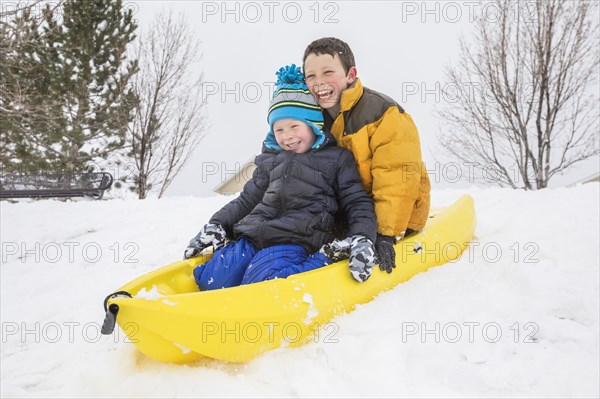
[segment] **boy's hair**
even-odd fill
[[[339,39],[332,37],[325,37],[314,41],[308,45],[304,53],[303,60],[303,64],[308,56],[313,53],[317,55],[326,54],[331,55],[333,58],[337,54],[341,62],[345,72],[347,74],[350,68],[355,66],[355,60],[352,51],[347,43]]]

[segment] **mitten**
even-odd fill
[[[326,256],[332,263],[348,258],[350,253],[351,237],[349,237],[343,240],[335,239],[331,242],[324,245],[320,248],[319,252]]]
[[[211,245],[212,245],[215,252],[225,244],[226,233],[222,226],[209,223],[204,225],[202,229],[189,243],[184,253],[184,260],[193,257],[198,256],[202,250]]]
[[[373,244],[369,239],[361,235],[356,235],[351,238],[349,268],[353,278],[360,282],[366,281],[371,275],[372,269],[375,263],[375,252]]]

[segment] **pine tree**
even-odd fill
[[[46,164],[43,146],[38,144],[45,141],[40,135],[40,131],[34,127],[42,121],[47,121],[50,116],[48,98],[48,75],[45,68],[48,62],[44,41],[41,36],[40,19],[31,14],[31,9],[26,9],[20,14],[16,15],[9,21],[0,25],[0,101],[0,164],[5,171],[27,171],[43,169]]]
[[[121,0],[67,0],[61,10],[45,9],[41,27],[33,17],[14,26],[30,32],[24,46],[17,47],[10,57],[17,58],[8,63],[21,69],[22,60],[31,60],[32,67],[18,78],[35,89],[27,92],[19,102],[10,104],[10,97],[2,93],[2,104],[9,103],[8,110],[12,112],[6,127],[0,125],[0,130],[7,129],[2,138],[7,139],[12,159],[8,161],[9,169],[19,165],[26,170],[42,168],[46,170],[78,172],[90,168],[90,162],[105,158],[114,150],[124,146],[127,127],[132,115],[132,100],[128,83],[130,78],[137,70],[137,61],[127,59],[127,48],[129,43],[134,40],[136,25],[132,18],[132,12],[123,10]]]

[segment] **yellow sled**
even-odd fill
[[[194,268],[208,259],[207,255],[183,261],[178,261],[137,278],[119,289],[134,296],[126,297],[115,294],[104,301],[108,319],[116,317],[116,322],[143,354],[162,362],[186,363],[205,357],[234,362],[246,362],[271,349],[289,346],[297,346],[310,340],[320,327],[337,315],[353,310],[355,305],[370,301],[381,292],[390,289],[418,273],[459,258],[473,236],[476,221],[473,200],[470,196],[464,196],[450,207],[432,212],[425,229],[421,233],[409,236],[395,245],[397,266],[390,275],[375,267],[371,278],[365,283],[358,283],[350,276],[347,260],[315,270],[279,279],[231,288],[199,292],[192,273]]]

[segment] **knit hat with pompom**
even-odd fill
[[[312,128],[317,137],[312,148],[318,148],[325,141],[325,136],[322,131],[324,121],[321,108],[315,100],[305,83],[301,68],[293,64],[281,68],[276,73],[278,78],[275,84],[275,90],[271,101],[267,119],[270,127],[265,144],[269,147],[275,149],[281,149],[276,142],[273,130],[273,123],[282,119],[293,119],[302,121]]]

